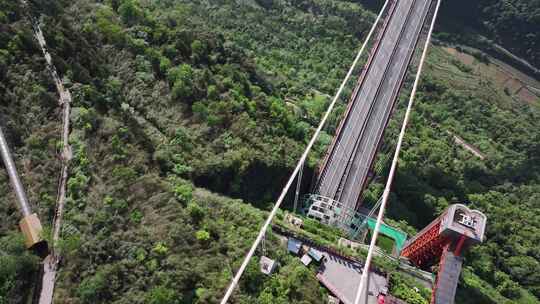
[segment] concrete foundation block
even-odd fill
[[[27,216],[22,219],[19,223],[20,228],[25,238],[25,244],[27,248],[32,248],[36,245],[43,242],[42,235],[42,226],[38,217],[35,213]]]

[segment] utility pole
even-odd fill
[[[43,250],[47,248],[47,244],[42,238],[42,227],[39,219],[36,213],[32,213],[30,205],[27,198],[26,193],[18,174],[6,140],[1,128],[0,126],[0,153],[9,177],[10,183],[15,193],[18,205],[22,215],[22,218],[19,223],[20,228],[23,234],[24,234],[26,247],[30,249],[35,249],[39,251]]]

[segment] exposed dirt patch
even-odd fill
[[[535,103],[540,104],[540,97],[536,96],[528,87],[521,87],[523,88],[516,93],[519,98],[533,104]]]
[[[456,57],[457,57],[458,60],[467,65],[471,65],[475,62],[475,58],[471,55],[461,52],[455,49],[456,48],[445,47],[443,49],[452,55]]]
[[[450,47],[443,47],[445,51],[453,56],[462,63],[473,68],[473,72],[488,76],[499,87],[524,102],[531,104],[537,104],[540,98],[529,86],[540,88],[540,82],[516,70],[510,66],[497,60],[490,58],[491,63],[488,64],[481,62],[471,55]]]
[[[449,131],[447,131],[447,133],[453,136],[454,142],[470,152],[482,160],[485,160],[487,156],[483,153],[476,147],[466,142],[464,139]]]

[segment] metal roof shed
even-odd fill
[[[309,256],[311,256],[311,258],[317,262],[320,262],[322,260],[323,256],[323,255],[320,251],[313,248],[310,248],[308,251]]]
[[[261,272],[267,275],[268,275],[272,274],[275,269],[276,269],[277,265],[276,261],[269,258],[265,256],[262,256],[260,260],[260,268]]]
[[[288,241],[287,247],[289,252],[290,252],[297,255],[300,253],[301,245],[302,247],[302,242],[298,240],[293,238],[289,238]]]
[[[301,258],[301,262],[306,266],[307,266],[311,263],[312,259],[311,257],[306,254]]]

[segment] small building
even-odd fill
[[[322,253],[318,250],[313,248],[310,248],[308,251],[308,255],[314,260],[317,262],[320,262],[323,258],[324,257]]]
[[[307,266],[312,262],[312,258],[307,254],[304,254],[301,259],[301,262],[306,266]]]
[[[276,269],[277,265],[276,261],[269,258],[265,256],[262,256],[260,260],[260,268],[261,272],[267,275],[268,275],[272,274],[275,269]]]
[[[302,246],[302,242],[298,240],[293,238],[289,238],[288,241],[287,245],[288,251],[296,255],[299,255],[301,251]]]

